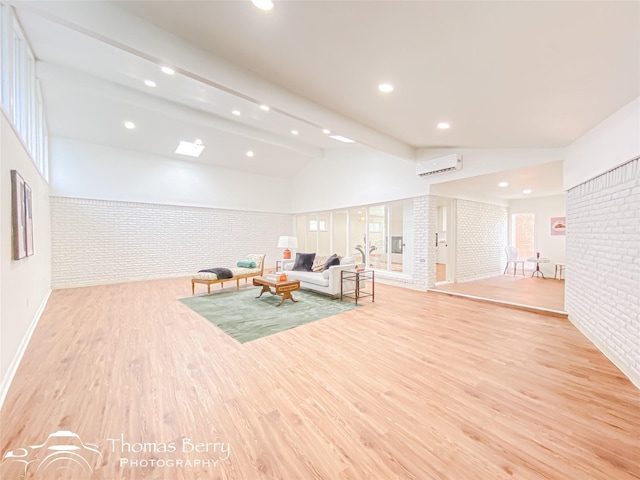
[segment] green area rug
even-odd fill
[[[357,307],[353,302],[335,299],[308,291],[300,290],[292,293],[297,303],[286,300],[282,306],[276,307],[282,297],[266,293],[260,298],[254,298],[260,294],[261,289],[257,287],[225,292],[219,292],[208,295],[190,297],[179,300],[184,304],[217,326],[240,343],[244,343],[347,311]]]

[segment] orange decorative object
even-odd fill
[[[283,253],[283,259],[291,259],[291,251],[289,249],[285,249]]]
[[[280,281],[282,282],[287,281],[287,277],[286,274],[282,273],[279,278],[279,282]]]

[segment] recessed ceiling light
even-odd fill
[[[181,141],[175,151],[176,153],[192,157],[199,157],[205,147],[204,145],[190,142],[186,141]]]
[[[532,192],[532,190],[530,189],[525,189],[521,192],[524,194],[531,194]]]
[[[450,124],[446,122],[439,122],[437,125],[438,128],[441,129],[448,129],[450,128]]]
[[[264,111],[269,111],[270,109],[271,108],[267,105],[263,105],[265,104],[261,105],[260,106],[259,108]]]
[[[156,82],[151,80],[145,80],[144,83],[147,86],[152,87],[156,87]]]
[[[393,91],[394,89],[393,85],[392,85],[388,83],[382,83],[378,85],[378,90],[381,92],[385,93],[389,93]]]
[[[499,187],[506,187],[510,184],[508,182],[504,181],[500,182],[498,184]]]
[[[233,115],[240,116],[241,114],[242,113],[238,110],[233,110],[232,113]]]
[[[252,157],[254,156],[254,152],[252,151],[247,151],[246,154],[247,157]]]
[[[300,133],[296,130],[291,130],[291,134],[296,135],[297,135]]]
[[[194,142],[197,145],[202,145],[202,140],[198,138],[199,139],[195,139]]]
[[[346,143],[354,143],[355,141],[346,137],[339,135],[330,135],[330,139],[331,137],[332,139]]]
[[[162,72],[168,75],[172,75],[175,74],[175,70],[167,66],[162,66],[161,69]]]
[[[258,8],[262,10],[267,11],[271,10],[274,6],[272,1],[270,0],[252,0],[252,3]]]
[[[323,129],[322,131],[323,133],[328,135],[329,134],[332,132],[328,129]]]
[[[125,121],[124,124],[125,128],[131,130],[136,128],[136,126],[133,122],[129,121]]]

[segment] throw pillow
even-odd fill
[[[313,262],[317,253],[296,253],[296,256],[293,268],[291,269],[294,271],[312,271]]]
[[[328,257],[326,256],[320,256],[316,255],[312,268],[312,271],[316,272],[320,272],[323,271],[324,264],[326,261]]]
[[[237,263],[237,267],[248,268],[256,268],[256,262],[249,260],[239,260]]]
[[[326,261],[323,266],[323,270],[328,270],[331,266],[338,265],[340,264],[340,260],[337,255],[338,254],[332,254]]]

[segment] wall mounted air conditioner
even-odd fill
[[[416,163],[416,174],[419,176],[424,176],[437,174],[462,169],[462,155],[456,154],[449,155],[429,160],[426,160]]]

